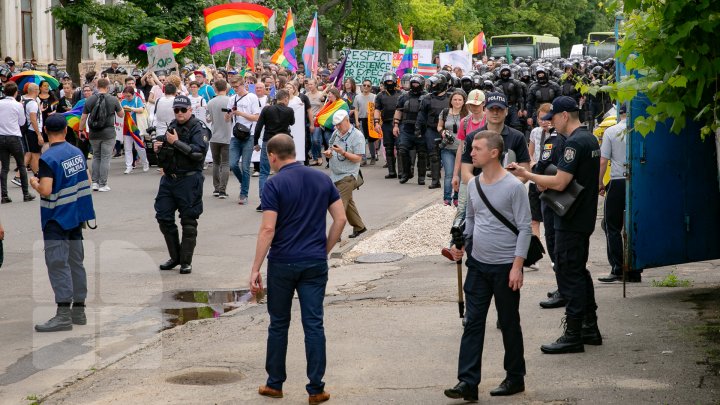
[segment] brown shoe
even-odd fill
[[[265,385],[259,387],[258,392],[260,395],[272,398],[283,398],[283,393],[281,390],[277,390],[272,388]]]
[[[322,392],[317,394],[309,395],[308,401],[310,405],[315,405],[329,400],[330,398],[330,394],[324,391]]]

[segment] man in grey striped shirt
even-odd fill
[[[522,182],[502,167],[503,138],[499,133],[487,130],[478,132],[474,137],[471,155],[474,166],[483,169],[477,180],[489,203],[503,216],[519,230],[517,235],[499,220],[490,210],[479,193],[475,178],[468,183],[468,197],[465,232],[469,254],[466,262],[468,269],[464,287],[466,307],[466,324],[461,341],[458,370],[458,385],[445,391],[445,395],[451,398],[478,400],[478,388],[481,378],[481,363],[487,314],[491,300],[494,296],[502,333],[505,352],[504,362],[506,377],[500,386],[490,392],[492,396],[512,395],[524,391],[525,364],[522,333],[519,312],[520,289],[523,283],[523,265],[531,240],[531,216],[527,192]],[[461,260],[464,252],[453,247],[452,252],[455,260]]]

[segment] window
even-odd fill
[[[65,37],[65,32],[57,27],[55,23],[55,19],[53,17],[53,26],[55,27],[53,33],[53,54],[55,60],[64,60],[63,45]],[[59,5],[59,0],[52,0],[51,5],[52,7]]]
[[[32,0],[21,0],[21,14],[22,36],[22,44],[23,58],[27,60],[34,58],[33,45],[33,21]]]

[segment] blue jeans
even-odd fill
[[[261,150],[260,157],[260,163],[259,186],[259,197],[262,201],[262,192],[265,184],[270,174],[271,168],[269,162],[269,158],[267,154],[267,148],[265,143],[264,143]]]
[[[305,336],[305,347],[307,363],[307,374],[309,382],[306,386],[307,392],[311,395],[323,392],[325,385],[323,381],[326,365],[326,342],[323,323],[323,304],[328,275],[327,260],[313,260],[288,263],[277,263],[269,260],[267,270],[267,305],[270,321],[268,332],[266,363],[266,370],[268,374],[267,386],[280,391],[287,377],[286,372],[286,358],[292,302],[295,290],[297,291],[301,310],[302,323]]]
[[[313,133],[311,138],[312,144],[311,150],[313,159],[321,159],[322,148],[323,142],[328,143],[332,134],[332,131],[323,127],[316,127]]]
[[[237,138],[233,137],[230,142],[229,161],[231,170],[241,185],[240,197],[247,197],[249,193],[249,186],[251,174],[250,169],[250,165],[252,156],[253,144],[253,138],[251,137],[244,141],[239,141]],[[239,166],[239,161],[242,156],[242,167]]]
[[[443,148],[440,152],[441,161],[444,169],[443,181],[444,179],[443,198],[445,200],[451,200],[454,194],[452,188],[452,181],[453,173],[456,157],[457,150],[450,150]],[[453,197],[457,198],[457,194]]]

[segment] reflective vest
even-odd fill
[[[52,146],[39,158],[47,164],[53,173],[53,183],[51,195],[41,198],[41,222],[43,230],[49,221],[54,220],[65,230],[73,229],[87,221],[95,219],[95,215],[91,195],[91,184],[88,176],[85,158],[80,150],[66,142],[63,142]]]

